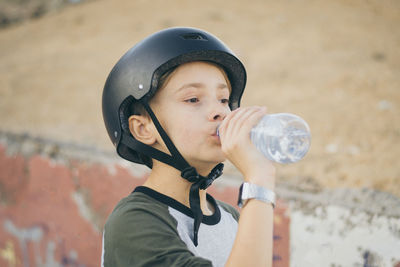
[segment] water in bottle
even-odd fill
[[[291,163],[296,162],[303,158],[308,151],[310,146],[311,140],[310,130],[308,124],[301,118],[293,114],[285,113],[273,114],[265,115],[261,120],[251,131],[251,139],[259,151],[260,151],[270,160],[280,163]]]

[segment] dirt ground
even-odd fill
[[[388,192],[400,197],[400,30],[400,2],[396,0],[342,0],[337,1],[315,0],[252,1],[136,0],[99,0],[72,5],[0,30],[0,130],[20,133],[98,147],[105,150],[113,149],[105,131],[101,114],[101,93],[107,75],[120,56],[138,41],[149,34],[166,27],[179,26],[193,26],[212,32],[226,42],[245,63],[248,73],[248,83],[242,105],[267,105],[270,112],[289,112],[299,114],[309,122],[312,133],[312,147],[304,161],[291,165],[278,167],[279,181],[301,187],[307,185],[325,188],[350,187],[366,187]],[[236,172],[230,167],[227,172]]]

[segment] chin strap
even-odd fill
[[[152,147],[139,142],[129,135],[124,133],[122,136],[121,142],[125,145],[136,151],[139,151],[145,155],[167,164],[181,171],[181,177],[192,183],[189,196],[190,208],[193,213],[194,220],[193,235],[193,242],[196,247],[198,244],[198,231],[203,218],[203,214],[200,205],[200,198],[199,191],[207,189],[213,182],[217,178],[222,175],[224,165],[220,163],[214,167],[207,177],[201,176],[194,167],[190,166],[187,161],[183,158],[167,134],[162,127],[155,115],[146,101],[140,101],[150,116],[164,142],[169,150],[171,155],[169,155]]]
[[[196,247],[198,244],[198,234],[199,228],[203,218],[203,214],[201,209],[199,191],[200,189],[204,190],[208,188],[212,184],[214,180],[221,176],[223,170],[224,164],[220,163],[215,166],[208,176],[206,177],[199,175],[194,167],[189,167],[183,170],[181,174],[182,177],[192,183],[190,190],[189,199],[190,203],[190,207],[193,213],[194,219],[194,226],[193,230],[194,230],[193,242]]]

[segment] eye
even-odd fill
[[[195,98],[191,98],[184,101],[186,102],[193,103],[195,103],[199,102],[199,99],[194,97]]]
[[[225,104],[229,104],[229,99],[221,99],[221,103]]]

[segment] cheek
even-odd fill
[[[173,131],[174,140],[175,145],[179,146],[180,150],[184,149],[186,150],[190,147],[192,147],[201,141],[201,126],[199,122],[192,116],[182,116],[179,120],[180,123],[175,124]]]

